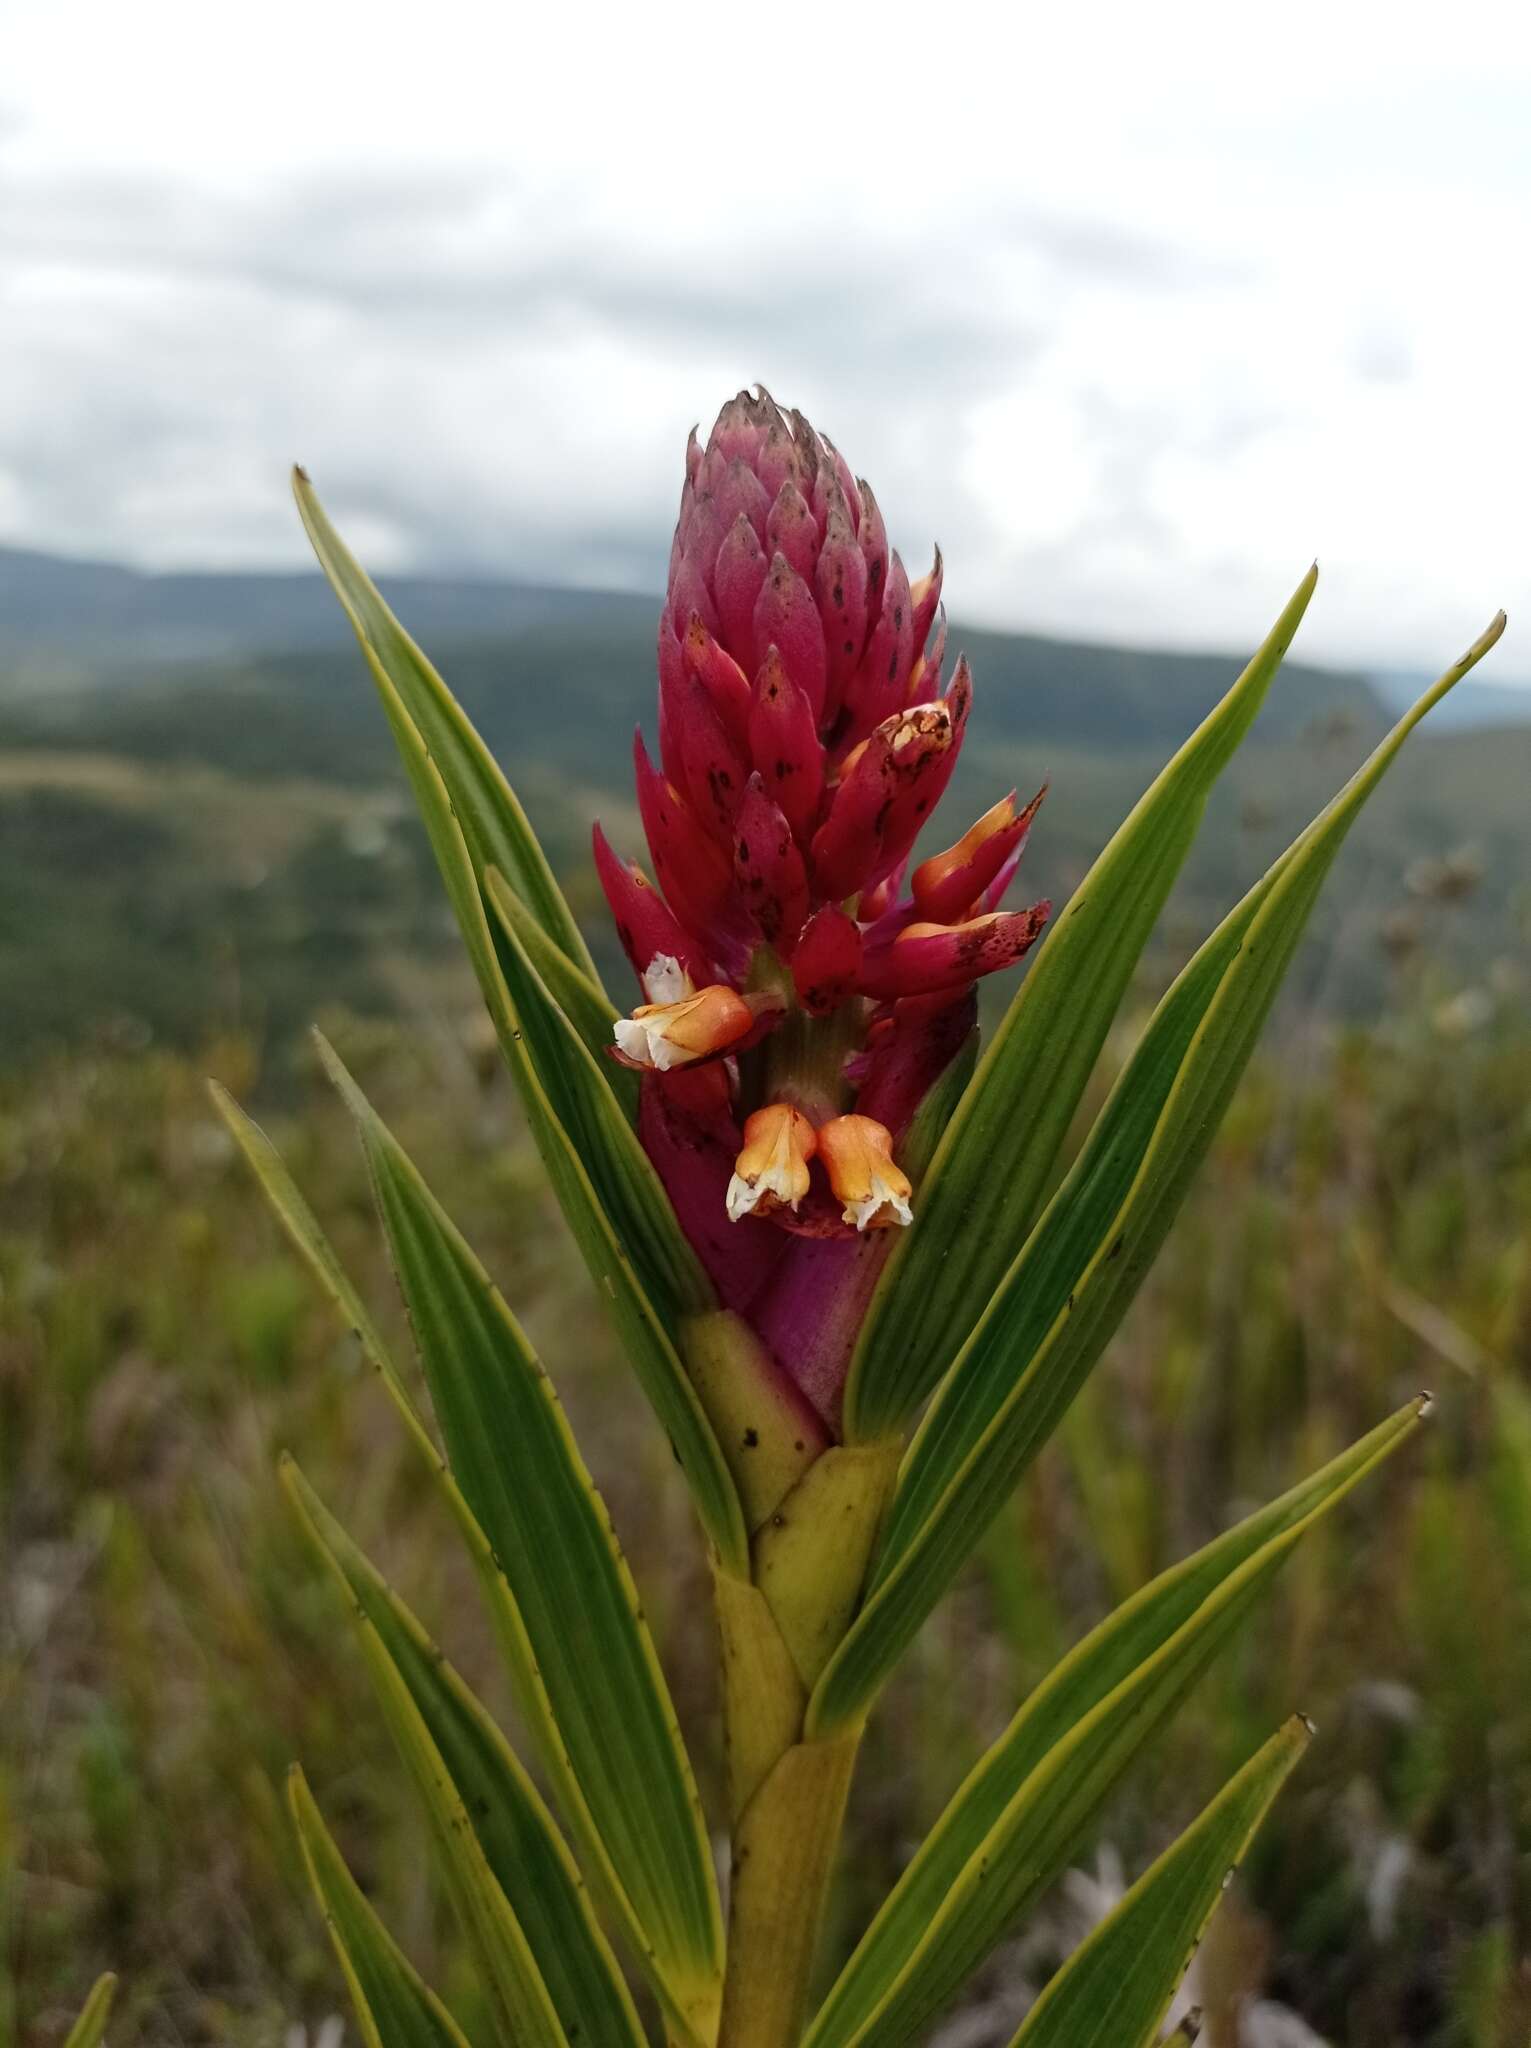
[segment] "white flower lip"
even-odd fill
[[[697,1056],[674,1043],[664,1034],[663,1019],[622,1018],[615,1021],[613,1028],[615,1041],[621,1051],[636,1062],[662,1072],[687,1063]]]
[[[658,953],[651,959],[641,978],[648,1003],[655,1005],[666,1005],[682,1001],[696,992],[690,976],[673,955]]]
[[[874,1169],[868,1195],[864,1198],[846,1203],[842,1211],[842,1220],[855,1226],[858,1232],[864,1232],[884,1208],[891,1210],[893,1218],[900,1226],[908,1227],[913,1221],[909,1200],[903,1193],[885,1181]]]
[[[730,1220],[736,1222],[744,1216],[753,1212],[765,1197],[772,1196],[778,1204],[798,1210],[800,1197],[793,1191],[791,1161],[774,1161],[751,1180],[736,1172],[731,1178],[726,1194],[726,1207]]]

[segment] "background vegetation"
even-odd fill
[[[715,1774],[704,1576],[680,1487],[583,1283],[480,1028],[369,690],[353,656],[324,640],[260,653],[263,611],[222,598],[169,665],[116,662],[112,638],[15,623],[0,575],[0,640],[12,664],[0,718],[0,2038],[52,2043],[100,1966],[123,1974],[116,2042],[266,2043],[341,2010],[336,1971],[301,1886],[279,1786],[301,1754],[358,1871],[436,1982],[472,2006],[361,1671],[273,1483],[276,1452],[288,1444],[497,1711],[511,1713],[466,1570],[354,1349],[286,1252],[204,1098],[208,1072],[259,1108],[376,1305],[398,1322],[351,1131],[312,1069],[300,1027],[316,1015],[490,1265],[551,1365],[632,1560],[690,1737]],[[1143,1863],[1294,1705],[1321,1730],[1197,1967],[1217,2043],[1253,2043],[1259,1998],[1347,2048],[1524,2048],[1531,2022],[1531,1066],[1524,897],[1531,731],[1460,730],[1415,743],[1345,857],[1300,980],[1149,1286],[1071,1419],[891,1693],[865,1754],[835,1938],[847,1942],[971,1761],[1061,1649],[1120,1597],[1428,1385],[1440,1396],[1436,1427],[1300,1550],[1273,1600],[1197,1693],[1042,1922],[1005,1955],[941,2037],[948,2048],[1005,2042],[1027,1997],[1102,1898]],[[1052,778],[1032,879],[1061,896],[1162,757],[1225,683],[1230,665],[967,635],[981,688],[966,795]],[[448,676],[505,760],[588,911],[581,843],[593,808],[637,844],[624,787],[626,727],[649,708],[648,605],[612,599],[576,619],[544,592],[444,653]],[[1218,807],[1147,974],[1145,1003],[1211,917],[1308,814],[1382,722],[1365,684],[1292,672]]]

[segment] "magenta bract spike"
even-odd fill
[[[846,703],[851,714],[850,734],[860,736],[903,709],[907,700],[907,685],[913,652],[912,603],[907,575],[896,551],[891,557],[883,603],[868,640],[864,658],[847,689]]]
[[[749,732],[751,758],[766,790],[787,817],[801,844],[807,845],[818,818],[823,788],[823,758],[810,701],[788,674],[776,648],[770,648],[756,678],[752,698]]]
[[[766,792],[759,774],[751,776],[735,819],[733,846],[734,873],[744,902],[766,942],[788,955],[807,916],[809,897],[805,864],[788,819]]]
[[[751,772],[744,749],[731,737],[702,682],[688,674],[679,703],[677,726],[684,789],[695,817],[720,847],[731,848],[735,817]]]
[[[683,653],[667,610],[661,617],[657,645],[659,729],[659,746],[661,765],[666,776],[678,786],[685,781],[679,742],[679,722],[680,704],[686,681]]]
[[[972,702],[972,676],[962,660],[943,696],[943,557],[912,588],[872,491],[807,419],[756,388],[725,403],[704,449],[692,434],[659,643],[661,773],[636,744],[636,792],[659,889],[596,837],[596,862],[627,953],[657,991],[617,1028],[612,1056],[643,1071],[639,1134],[724,1302],[740,1311],[834,1429],[846,1365],[871,1291],[908,1209],[909,1177],[893,1153],[930,1088],[973,1030],[975,980],[1021,957],[1040,931],[1048,910],[999,911],[1038,802],[1016,815],[1013,792],[904,884],[917,838],[952,776]],[[739,1056],[790,1019],[791,1029],[764,1061]],[[781,1129],[801,1126],[792,1171],[778,1159]],[[790,986],[761,971],[765,944],[791,974]],[[814,1021],[841,1011],[830,1031]]]
[[[771,502],[754,471],[743,460],[736,458],[730,462],[714,493],[714,501],[725,535],[730,532],[737,518],[746,518],[758,539],[764,539]]]
[[[835,792],[825,821],[813,838],[811,851],[815,887],[819,895],[834,902],[856,894],[871,877],[881,851],[881,825],[892,786],[892,756],[886,734],[874,732],[848,767]]]
[[[875,620],[881,606],[890,553],[886,529],[881,512],[870,485],[863,478],[859,485],[862,510],[858,538],[868,569],[867,589],[869,618]]]
[[[795,440],[787,423],[778,414],[768,426],[760,452],[756,459],[756,471],[769,498],[774,501],[782,486],[789,480],[798,483],[802,477],[802,463]]]
[[[692,613],[698,614],[709,631],[716,634],[718,630],[718,617],[707,583],[689,549],[689,544],[671,582],[669,594],[669,609],[678,637]]]
[[[768,559],[748,518],[742,512],[735,520],[718,553],[713,573],[713,584],[718,622],[718,636],[728,653],[750,673],[757,667],[754,649],[754,610],[769,569]]]
[[[916,658],[924,652],[933,621],[940,605],[944,573],[944,561],[938,545],[935,549],[932,570],[912,588],[913,612],[913,647]]]
[[[816,604],[809,586],[780,552],[774,555],[754,609],[755,666],[764,662],[771,647],[775,646],[789,674],[806,695],[817,719],[823,712],[827,678],[825,646]]]
[[[831,707],[835,707],[859,665],[866,642],[868,626],[867,566],[847,514],[837,508],[831,512],[815,571],[815,591],[826,649]]]
[[[882,861],[877,871],[879,876],[906,855],[944,793],[959,756],[972,699],[972,679],[965,657],[960,657],[949,695],[935,703],[911,708],[894,721],[895,785],[882,828]]]
[[[808,579],[812,577],[820,545],[819,531],[809,504],[794,482],[789,479],[782,486],[769,512],[766,528],[765,545],[768,554],[784,556],[799,576]]]
[[[907,699],[911,705],[935,700],[940,693],[941,673],[947,641],[947,621],[944,606],[938,609],[930,643],[923,656],[917,656],[911,676]]]
[[[616,855],[598,823],[592,833],[595,866],[615,923],[618,938],[642,985],[644,974],[658,955],[674,958],[699,988],[711,980],[711,967],[704,950],[679,921],[636,864],[624,862]]]
[[[699,616],[692,614],[679,652],[685,671],[704,687],[730,738],[741,752],[747,750],[752,697],[750,685],[744,671],[702,624]]]
[[[1018,962],[1040,934],[1050,913],[1050,903],[1043,901],[1023,911],[988,913],[967,923],[949,927],[912,924],[889,946],[867,951],[860,980],[863,992],[881,1000],[955,989]]]
[[[634,741],[634,764],[640,815],[661,891],[681,922],[715,945],[718,929],[727,927],[732,877],[730,857],[707,834],[671,781],[655,772],[639,733]]]
[[[842,1005],[855,991],[862,966],[862,936],[859,924],[835,905],[825,905],[815,912],[802,929],[791,963],[796,993],[804,1008],[814,1015],[826,1015]]]
[[[919,918],[938,923],[951,923],[973,910],[1004,868],[1021,853],[1046,792],[1045,785],[1021,812],[1007,818],[999,805],[985,815],[955,847],[921,865],[914,875],[913,896]],[[1014,791],[1005,806],[1013,803]]]
[[[704,491],[697,497],[684,540],[681,562],[694,570],[704,590],[710,591],[716,559],[726,532],[715,498],[710,492]],[[693,602],[687,604],[687,611],[701,608]],[[672,585],[672,601],[680,593]]]

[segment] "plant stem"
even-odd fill
[[[860,1731],[829,1742],[796,1743],[780,1757],[739,1818],[734,1831],[726,1982],[718,2048],[795,2048],[801,2036],[828,1886],[838,1845]]]
[[[827,1740],[804,1740],[803,1721],[811,1687],[852,1617],[896,1469],[897,1446],[836,1447],[817,1458],[754,1536],[752,1583],[715,1573],[733,1829],[727,1964],[718,2048],[796,2048],[802,2033],[825,1906],[860,1734],[859,1728]]]

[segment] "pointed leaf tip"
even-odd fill
[[[1293,1717],[1254,1755],[1183,1834],[1139,1880],[1048,1983],[1009,2048],[1152,2048],[1180,1982],[1211,1918],[1280,1789],[1306,1750],[1307,1732],[1301,1717]]]

